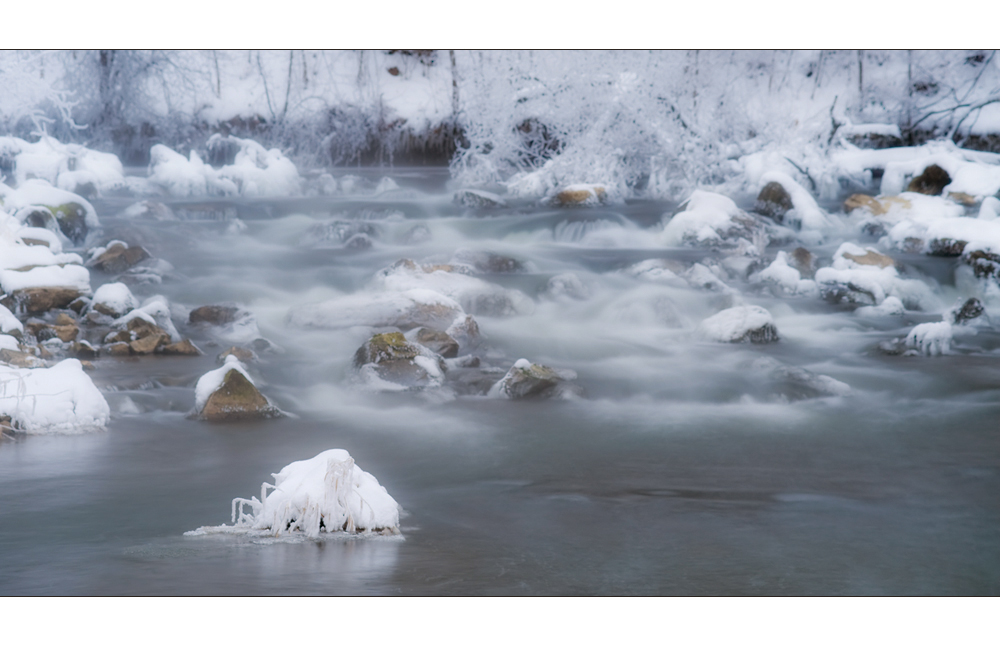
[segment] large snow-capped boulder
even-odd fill
[[[261,499],[233,499],[233,527],[201,528],[192,534],[216,531],[249,530],[264,531],[276,535],[300,533],[314,538],[322,533],[377,534],[399,534],[399,506],[375,477],[359,468],[346,450],[330,449],[310,459],[291,463],[274,475],[275,485],[264,483],[261,489]]]
[[[121,161],[113,154],[92,150],[78,144],[65,144],[51,137],[43,136],[36,142],[30,142],[14,137],[0,137],[0,148],[13,165],[13,179],[16,185],[23,185],[32,178],[42,179],[62,190],[85,196],[95,196],[125,188],[126,182]]]
[[[104,284],[94,292],[90,305],[90,308],[100,314],[115,319],[122,317],[138,307],[139,302],[125,284],[118,282]]]
[[[34,434],[57,433],[73,433],[104,428],[110,419],[110,408],[102,395],[88,375],[84,373],[82,363],[75,359],[66,359],[50,368],[19,368],[0,365],[0,415],[9,417],[18,431]]]
[[[280,410],[270,404],[257,388],[243,365],[235,355],[228,355],[222,367],[207,373],[200,378],[196,385],[196,396],[195,409],[200,417],[209,421],[222,422],[273,418],[281,415]]]
[[[717,342],[730,343],[770,343],[779,341],[778,331],[769,312],[762,307],[750,305],[742,305],[723,310],[703,321],[699,327],[699,332],[703,338]]]

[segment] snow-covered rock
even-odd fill
[[[714,341],[728,343],[741,343],[745,342],[760,343],[771,343],[779,340],[778,332],[770,313],[762,307],[750,305],[743,305],[724,310],[702,321],[699,327],[699,332],[703,338]]]
[[[663,244],[671,246],[689,245],[694,246],[735,246],[741,238],[751,244],[765,234],[763,224],[754,216],[743,211],[728,197],[715,193],[699,190],[695,190],[684,205],[684,209],[671,218],[664,217],[665,224],[661,237]]]
[[[195,409],[200,417],[209,421],[236,421],[252,419],[265,419],[281,416],[280,411],[269,403],[267,399],[260,393],[246,369],[236,356],[228,355],[222,367],[207,373],[198,380],[195,390]]]
[[[454,202],[468,208],[496,208],[508,206],[506,202],[501,196],[487,191],[475,189],[462,189],[455,192],[453,199]]]
[[[251,312],[235,304],[217,304],[198,307],[190,311],[188,318],[188,324],[205,328],[211,335],[227,343],[234,344],[247,344],[261,337],[256,318]]]
[[[550,198],[553,203],[564,206],[577,205],[584,205],[589,206],[599,204],[605,200],[607,192],[605,186],[597,184],[581,184],[569,185],[555,193],[556,194]]]
[[[28,207],[44,207],[53,214],[62,233],[70,240],[78,244],[83,242],[89,232],[101,226],[95,209],[87,200],[71,192],[53,186],[43,179],[30,179],[22,182],[16,190],[0,185],[0,198],[4,208],[10,212],[18,212]]]
[[[765,377],[767,389],[773,394],[791,401],[820,397],[845,396],[852,392],[849,385],[825,375],[817,374],[803,368],[787,365],[769,357],[761,357],[752,361],[749,366],[751,373]]]
[[[127,286],[119,282],[104,284],[95,291],[91,301],[90,308],[100,314],[114,318],[119,318],[139,307],[139,303]]]
[[[72,433],[103,429],[109,420],[110,409],[106,401],[89,376],[85,374],[81,362],[75,359],[66,359],[50,368],[18,368],[0,365],[0,415],[9,416],[18,430],[33,434],[60,433]]]
[[[815,279],[824,298],[833,302],[853,303],[868,306],[881,304],[888,296],[895,296],[909,309],[933,310],[940,306],[940,301],[926,284],[919,280],[901,278],[892,259],[871,248],[864,249],[852,243],[843,243],[834,254],[832,266],[819,269],[816,273]]]
[[[789,255],[783,251],[779,251],[774,261],[765,269],[751,276],[750,283],[765,283],[772,286],[784,294],[810,297],[818,295],[819,289],[815,281],[802,278],[799,270],[789,265]]]
[[[346,450],[332,449],[323,452],[311,459],[293,462],[274,474],[275,484],[262,483],[260,500],[238,498],[233,500],[233,526],[204,527],[188,534],[193,535],[218,532],[249,531],[266,532],[273,535],[300,534],[315,538],[324,533],[399,534],[399,505],[378,482],[375,477],[359,468]]]
[[[122,163],[115,155],[89,149],[77,144],[64,144],[51,137],[44,136],[34,143],[14,137],[0,137],[0,148],[13,162],[13,179],[17,185],[22,185],[31,178],[42,179],[62,190],[85,195],[97,195],[123,189],[126,185]]]

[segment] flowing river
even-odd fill
[[[189,419],[195,384],[229,345],[175,317],[175,324],[206,353],[199,357],[101,358],[91,376],[113,409],[107,431],[77,435],[23,436],[0,443],[0,594],[9,595],[550,595],[1000,595],[1000,333],[984,328],[947,356],[891,356],[872,349],[937,316],[909,311],[900,318],[866,318],[817,298],[782,298],[727,279],[746,301],[770,311],[782,339],[765,345],[714,343],[693,334],[699,323],[723,307],[728,292],[639,279],[624,270],[643,260],[664,259],[679,269],[723,256],[707,250],[663,247],[654,228],[677,205],[649,200],[574,210],[516,201],[499,208],[467,208],[452,202],[445,169],[395,169],[391,174],[399,188],[374,196],[320,197],[285,200],[168,201],[178,219],[149,220],[120,215],[134,200],[95,200],[106,236],[137,242],[174,266],[161,283],[130,286],[139,298],[159,294],[185,308],[236,302],[255,316],[261,335],[276,346],[252,366],[262,393],[291,416],[265,422],[214,424]],[[483,335],[482,374],[499,379],[519,357],[576,374],[577,397],[534,401],[501,400],[454,388],[449,394],[370,392],[352,380],[352,358],[371,331],[307,329],[288,324],[289,312],[300,306],[370,290],[374,275],[400,259],[447,263],[459,250],[487,251],[517,260],[520,271],[484,273],[478,278],[525,295],[516,315],[473,311]],[[230,500],[254,495],[282,466],[332,448],[344,448],[400,502],[402,538],[263,539],[229,535],[184,536],[188,530],[230,522]],[[953,277],[956,259],[892,254],[947,304],[961,295]],[[763,360],[829,377],[851,387],[844,396],[809,396],[755,368]],[[809,249],[827,265],[840,241]],[[93,288],[115,277],[92,272]],[[357,171],[373,184],[383,171]]]

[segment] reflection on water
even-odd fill
[[[772,312],[783,341],[767,347],[708,344],[693,333],[699,322],[719,309],[721,294],[670,282],[644,282],[620,270],[642,260],[659,257],[688,266],[704,252],[661,247],[652,225],[673,205],[644,202],[591,210],[558,210],[515,201],[506,209],[467,211],[451,203],[441,172],[421,170],[396,178],[405,192],[389,199],[331,198],[227,203],[220,216],[172,221],[131,221],[115,216],[127,203],[98,203],[108,236],[135,239],[176,268],[161,284],[133,287],[140,297],[160,293],[181,308],[234,301],[254,313],[262,334],[279,347],[253,367],[266,395],[296,417],[261,423],[213,426],[187,419],[198,377],[213,368],[223,344],[187,329],[206,356],[102,363],[93,375],[115,413],[107,432],[78,436],[22,437],[0,444],[0,594],[1000,594],[1000,456],[998,335],[984,329],[962,355],[931,358],[886,357],[869,352],[879,341],[898,336],[927,314],[872,321],[821,301],[746,295]],[[360,392],[347,381],[353,352],[367,337],[366,329],[304,330],[285,324],[290,308],[367,290],[373,274],[401,258],[444,263],[461,247],[507,254],[531,264],[527,273],[483,277],[534,300],[530,315],[477,317],[488,342],[482,362],[504,369],[520,357],[576,371],[586,397],[576,401],[508,402],[469,396],[384,395]],[[230,500],[251,495],[281,467],[331,448],[345,448],[404,506],[403,540],[291,540],[229,535],[183,536],[187,530],[229,522]],[[762,357],[848,383],[851,396],[799,400],[750,368]],[[314,238],[317,224],[364,221],[373,244],[364,250]],[[920,259],[922,275],[934,275],[944,302],[957,295],[944,259]],[[550,277],[573,272],[585,291],[574,296],[545,292]],[[234,216],[247,223],[243,232],[228,230]]]

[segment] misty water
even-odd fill
[[[731,281],[747,301],[770,310],[782,340],[768,345],[712,343],[692,333],[699,322],[725,306],[725,294],[684,285],[645,282],[620,271],[644,259],[663,258],[682,265],[724,259],[717,251],[663,247],[651,230],[676,204],[647,200],[591,208],[561,209],[526,200],[500,208],[466,208],[453,203],[445,169],[392,170],[398,189],[375,197],[319,197],[284,200],[167,201],[181,218],[165,222],[118,216],[133,200],[94,200],[106,237],[138,242],[176,268],[158,285],[132,286],[139,298],[159,294],[187,308],[228,301],[254,313],[262,335],[279,347],[251,367],[263,392],[290,417],[253,423],[215,424],[188,419],[196,383],[228,345],[177,320],[178,329],[205,351],[204,357],[99,359],[91,376],[112,407],[108,431],[78,435],[22,436],[0,443],[0,594],[315,594],[334,595],[689,594],[999,594],[1000,590],[1000,362],[1000,336],[988,329],[961,340],[953,356],[887,356],[872,349],[935,317],[909,311],[904,317],[866,318],[817,298],[778,298]],[[445,263],[461,248],[517,258],[525,271],[478,276],[528,296],[530,306],[512,317],[473,311],[487,340],[477,354],[498,380],[518,357],[577,373],[580,397],[535,401],[498,400],[472,394],[368,392],[351,380],[353,355],[371,331],[302,329],[286,323],[292,308],[370,289],[372,276],[402,258]],[[183,534],[198,527],[230,523],[230,500],[255,495],[279,468],[331,448],[344,448],[400,502],[402,537],[305,539]],[[751,367],[762,356],[849,384],[850,395],[807,397]],[[946,303],[956,299],[955,259],[893,254],[911,276],[925,279]],[[314,235],[316,224],[349,222],[373,237],[373,246],[360,249]],[[569,271],[579,279],[579,288],[554,294],[548,281]],[[827,262],[840,241],[809,249]],[[91,273],[94,288],[114,277]]]

